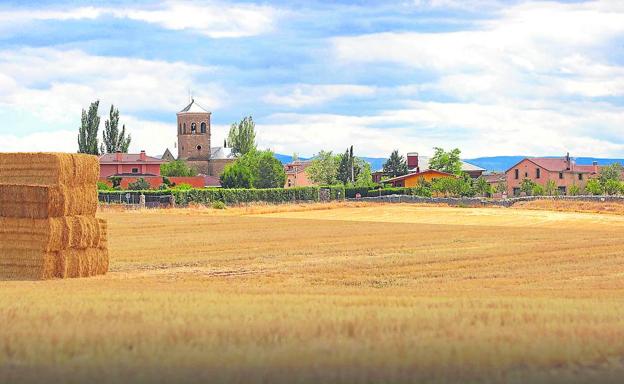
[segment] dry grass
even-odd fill
[[[0,282],[0,382],[70,381],[75,382],[271,382],[294,383],[343,382],[373,383],[384,382],[619,382],[624,372],[624,253],[624,216],[508,209],[473,209],[406,205],[362,206],[355,204],[325,208],[315,205],[292,208],[252,207],[223,210],[106,211],[100,215],[109,222],[111,273],[98,278],[36,282]]]

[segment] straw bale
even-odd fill
[[[107,226],[105,220],[84,216],[67,216],[63,217],[45,219],[13,218],[0,217],[0,251],[8,249],[29,249],[47,251],[57,251],[70,248],[82,249],[89,248],[107,248]]]
[[[88,277],[107,273],[109,264],[108,250],[99,248],[89,248],[85,249],[70,249],[54,252],[47,252],[35,250],[11,250],[0,252],[0,280],[39,280],[57,278],[67,278]]]
[[[95,185],[99,177],[99,160],[97,156],[81,154],[55,153],[0,153],[0,184],[17,184],[59,186],[71,186],[87,184]]]
[[[94,216],[97,210],[98,202],[97,189],[96,185],[85,185],[74,187],[7,184],[0,184],[0,216],[7,217],[42,218],[81,215]]]

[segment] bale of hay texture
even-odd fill
[[[40,250],[48,252],[73,248],[77,249],[96,248],[107,248],[107,228],[106,221],[87,216],[66,216],[56,218],[40,219],[0,217],[0,253],[9,249],[21,249]]]
[[[69,249],[53,252],[49,252],[27,249],[17,249],[3,250],[0,254],[0,280],[40,280],[58,278],[70,278],[87,277],[105,274],[108,270],[109,263],[108,250],[100,248],[88,248],[84,249]]]
[[[53,217],[83,215],[94,216],[97,210],[98,202],[97,188],[95,184],[91,185],[83,185],[74,187],[9,184],[0,184],[0,217],[17,217],[39,219]]]
[[[61,186],[71,186],[87,184],[95,185],[99,177],[99,158],[93,155],[58,153],[0,153],[0,184],[15,184]]]

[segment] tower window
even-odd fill
[[[197,145],[197,147],[196,147],[198,151],[201,151],[202,147],[201,145]]]
[[[184,123],[183,126],[183,134],[186,134],[186,123]]]
[[[202,122],[200,126],[200,131],[202,134],[206,133],[206,123],[204,122]]]
[[[183,125],[179,124],[179,134],[182,134],[182,126]]]
[[[192,123],[191,126],[191,133],[194,134],[197,132],[196,127],[196,123]]]

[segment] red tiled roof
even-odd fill
[[[574,160],[571,160],[571,169],[568,169],[568,164],[565,158],[525,158],[510,168],[511,169],[517,166],[521,161],[527,160],[532,162],[540,167],[553,172],[559,172],[570,171],[577,172],[590,173],[594,172],[594,165],[578,165],[574,163]],[[598,171],[602,168],[598,165]]]
[[[149,156],[146,156],[146,160],[140,160],[140,154],[132,154],[123,153],[121,156],[121,163],[148,163],[161,164],[166,162],[164,160]],[[99,160],[101,164],[105,164],[120,163],[116,160],[117,156],[116,152],[111,154],[105,154],[100,156]]]

